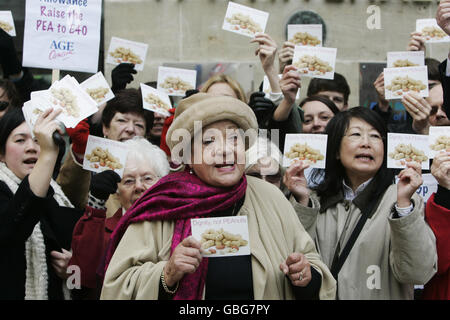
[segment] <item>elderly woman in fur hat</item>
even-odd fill
[[[320,259],[313,242],[300,223],[292,207],[277,187],[260,179],[245,176],[245,140],[242,131],[251,137],[256,134],[257,124],[255,115],[245,103],[230,97],[215,97],[201,92],[182,100],[176,110],[174,120],[168,132],[166,140],[173,156],[182,149],[186,170],[168,175],[143,194],[128,211],[113,234],[107,254],[105,268],[106,272],[101,298],[108,299],[334,299],[336,282]],[[209,258],[203,257],[201,243],[191,234],[191,218],[246,216],[248,221],[250,255],[245,255]]]

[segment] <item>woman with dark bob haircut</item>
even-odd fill
[[[31,300],[63,299],[69,297],[65,280],[68,276],[66,272],[71,255],[69,251],[74,226],[81,215],[80,211],[75,210],[56,182],[51,179],[58,156],[59,149],[52,139],[53,132],[60,131],[56,118],[61,111],[49,109],[37,119],[33,134],[25,120],[21,109],[14,108],[8,111],[0,121],[0,275],[0,299]]]
[[[297,173],[293,180],[293,194],[296,200],[296,211],[302,223],[313,238],[322,258],[338,281],[337,299],[413,299],[414,285],[427,283],[436,271],[436,253],[435,238],[430,228],[424,219],[424,206],[422,198],[415,193],[417,189],[422,183],[420,164],[411,163],[398,174],[399,182],[394,184],[392,171],[386,168],[386,155],[387,131],[382,119],[373,111],[363,107],[356,107],[347,111],[339,112],[327,125],[328,142],[325,174],[323,180],[313,192],[308,188],[303,172],[308,165],[298,162]]]

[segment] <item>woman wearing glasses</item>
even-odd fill
[[[387,131],[382,119],[371,110],[361,107],[357,107],[338,113],[329,123],[326,129],[329,138],[327,150],[324,180],[310,193],[303,171],[306,166],[300,163],[290,189],[298,202],[296,210],[302,223],[315,241],[322,258],[338,281],[338,299],[413,299],[414,284],[425,284],[436,271],[436,251],[435,238],[430,228],[424,219],[424,208],[423,201],[415,192],[422,182],[420,165],[411,164],[399,173],[397,185],[393,184],[394,174],[386,167]]]
[[[169,165],[165,153],[142,137],[136,137],[123,143],[130,147],[122,179],[114,171],[110,170],[94,175],[91,181],[88,204],[84,214],[75,227],[72,242],[73,255],[70,264],[80,267],[82,290],[74,291],[74,299],[97,299],[100,292],[96,290],[101,288],[96,272],[106,249],[109,239],[117,224],[123,215],[142,194],[162,177],[169,173]],[[106,201],[111,194],[116,194],[121,206],[112,217],[106,219]]]

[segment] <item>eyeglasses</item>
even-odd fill
[[[157,182],[157,181],[161,178],[156,176],[150,175],[147,175],[136,178],[136,177],[125,177],[121,183],[124,187],[130,188],[135,186],[138,180],[142,185],[143,185],[147,187],[151,186]]]
[[[5,101],[0,101],[0,111],[3,111],[7,109],[9,105],[9,102]]]

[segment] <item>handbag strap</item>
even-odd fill
[[[376,204],[379,199],[375,196],[366,207],[363,208],[361,216],[357,224],[353,230],[341,254],[339,256],[339,250],[340,248],[339,243],[334,254],[332,265],[330,270],[333,276],[337,281],[338,275],[349,254],[353,247],[368,218],[371,214]]]

